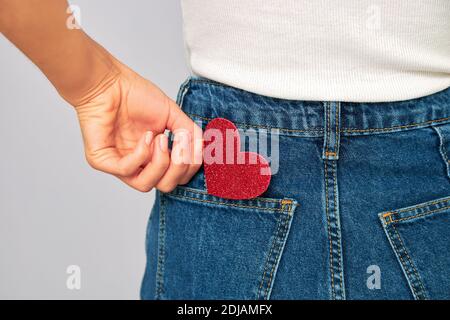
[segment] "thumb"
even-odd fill
[[[118,176],[122,176],[122,177],[131,175],[137,171],[147,160],[150,154],[150,145],[153,139],[153,133],[149,130],[141,137],[132,152],[124,156],[120,155],[117,149],[113,147],[104,148],[99,150],[94,154],[88,156],[88,163],[94,168],[98,170]]]

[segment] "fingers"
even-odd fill
[[[175,102],[168,98],[169,116],[167,122],[167,128],[174,133],[181,129],[182,130],[186,130],[191,133],[194,134],[194,129],[196,125],[181,109]]]
[[[131,153],[121,158],[116,149],[110,148],[104,149],[102,154],[98,154],[94,161],[90,162],[93,167],[97,169],[114,175],[130,186],[142,192],[147,192],[151,190],[155,187],[162,192],[169,192],[176,188],[178,184],[184,184],[188,182],[201,166],[201,157],[202,145],[201,138],[194,142],[193,136],[187,132],[180,130],[174,137],[174,141],[171,152],[168,147],[168,137],[164,134],[160,134],[153,138],[153,134],[147,133],[139,140],[137,145]],[[195,137],[201,136],[201,129],[196,129]]]
[[[155,157],[152,157],[151,161],[134,180],[129,181],[133,187],[144,192],[150,191],[154,187],[163,192],[170,192],[179,185],[188,183],[196,172],[198,171],[202,163],[202,151],[203,147],[202,134],[202,130],[193,122],[189,119],[190,123],[189,126],[191,130],[184,128],[177,129],[173,134],[174,137],[171,151],[168,150],[167,143],[167,136],[161,135],[155,139],[154,152]],[[158,152],[163,151],[161,156]]]
[[[167,127],[174,135],[174,142],[170,151],[168,147],[168,139],[166,135],[160,134],[154,137],[151,131],[146,132],[139,140],[133,150],[125,156],[115,148],[113,141],[109,141],[110,146],[97,150],[88,152],[87,157],[89,164],[96,169],[114,175],[132,187],[145,193],[155,187],[163,192],[170,192],[178,185],[188,183],[201,166],[203,145],[201,128],[192,121],[170,98],[168,101],[170,110],[167,122]]]
[[[98,170],[118,176],[129,176],[137,171],[150,155],[150,145],[153,139],[153,133],[150,130],[141,137],[133,151],[125,156],[121,156],[118,152],[116,148],[112,147],[108,148],[104,148],[100,150],[92,152],[87,155],[87,160],[92,167]]]
[[[170,114],[167,126],[174,134],[174,142],[177,142],[177,136],[181,144],[180,148],[187,150],[183,158],[184,163],[189,165],[184,169],[184,174],[181,173],[182,169],[174,165],[168,170],[167,175],[177,179],[177,184],[184,184],[188,183],[201,166],[203,158],[202,156],[203,148],[202,132],[201,128],[184,113],[179,106],[174,103],[170,103]],[[174,156],[174,152],[172,152],[172,157]],[[179,138],[181,137],[188,137],[186,138]],[[167,185],[163,185],[164,188]]]
[[[179,184],[183,185],[188,183],[201,167],[203,160],[203,145],[202,132],[201,128],[195,125],[194,129],[194,133],[193,137],[191,141],[191,147],[190,145],[192,151],[190,164],[184,176],[180,180]]]
[[[168,124],[168,128],[172,131],[174,137],[171,155],[171,163],[166,173],[156,187],[158,189],[163,192],[168,192],[173,190],[177,185],[188,183],[193,176],[199,169],[202,163],[202,149],[203,145],[201,128],[193,122],[175,103],[171,108]]]
[[[183,179],[189,168],[191,160],[191,152],[190,148],[191,140],[189,133],[184,131],[180,131],[176,133],[175,132],[174,136],[171,153],[171,159],[169,167],[165,174],[161,179],[156,186],[157,189],[163,192],[170,192],[180,183],[181,179]]]
[[[153,151],[152,155],[151,160],[141,171],[131,176],[125,177],[120,177],[120,179],[132,187],[142,192],[147,192],[151,190],[161,179],[165,174],[170,164],[170,154],[168,148],[168,139],[166,135],[160,133],[155,139],[153,145]]]

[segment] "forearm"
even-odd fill
[[[65,99],[74,105],[80,103],[91,95],[103,85],[114,78],[116,72],[112,57],[80,29],[69,29],[66,25],[68,4],[66,0],[0,0],[0,31],[16,46],[38,66]]]

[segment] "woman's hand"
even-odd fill
[[[164,192],[172,191],[178,184],[186,184],[199,168],[202,161],[201,129],[182,112],[178,106],[154,85],[122,64],[80,29],[70,29],[66,26],[68,2],[64,0],[0,0],[0,31],[39,67],[65,100],[74,106],[77,112],[84,140],[86,158],[94,168],[114,175],[131,186],[141,191],[148,191],[155,187]],[[169,151],[167,137],[163,134],[167,128],[175,134],[173,148]]]
[[[75,106],[83,136],[87,161],[94,168],[112,174],[139,191],[147,192],[154,187],[164,192],[168,192],[174,189],[177,185],[187,183],[198,170],[202,161],[202,131],[175,103],[153,84],[115,60],[114,64],[117,71],[112,77],[99,84],[100,90],[94,88],[95,96],[79,99],[83,101]],[[169,150],[167,137],[164,133],[167,128],[174,133],[174,142],[171,150]]]

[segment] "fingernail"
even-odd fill
[[[163,134],[162,136],[161,134],[160,141],[159,140],[160,144],[161,151],[166,152],[167,152],[168,148],[168,140],[167,136]]]
[[[149,131],[147,133],[146,131],[145,139],[145,143],[146,145],[150,145],[151,142],[153,137],[153,132]]]

